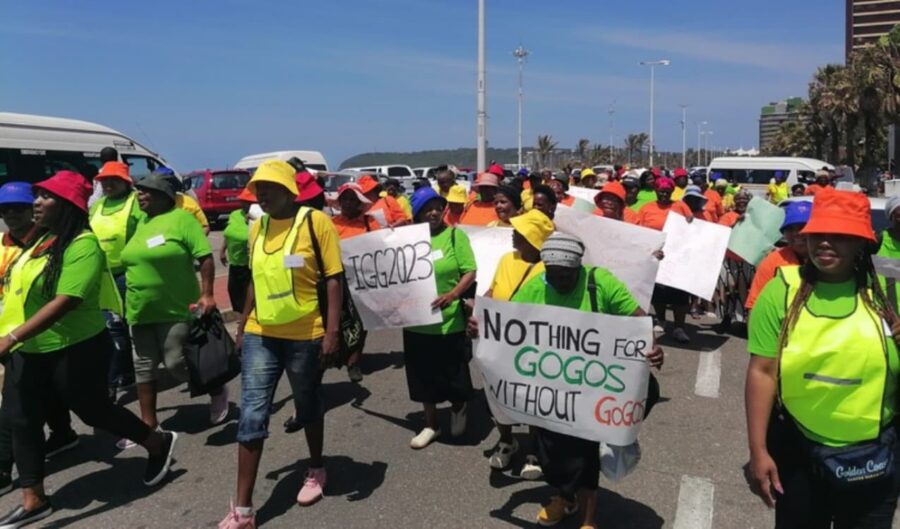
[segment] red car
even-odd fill
[[[249,171],[238,169],[194,171],[185,177],[184,182],[194,193],[203,211],[211,222],[215,222],[221,216],[226,216],[242,206],[236,196],[244,189],[252,175]]]

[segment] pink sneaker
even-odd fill
[[[218,525],[218,529],[256,529],[255,514],[251,513],[250,515],[246,516],[239,514],[232,503],[228,514]]]
[[[327,479],[327,475],[324,468],[308,469],[303,487],[300,490],[297,497],[297,503],[302,506],[309,506],[320,500],[324,495],[323,491],[326,485]]]
[[[210,403],[209,408],[210,416],[210,420],[213,425],[218,425],[225,421],[229,413],[229,395],[227,386],[223,386],[221,393],[214,396],[210,396]]]

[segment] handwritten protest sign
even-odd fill
[[[459,226],[458,228],[464,230],[468,236],[476,259],[477,273],[476,279],[477,283],[476,293],[483,296],[488,290],[493,279],[501,257],[507,253],[513,251],[512,240],[512,228],[501,228],[497,227],[491,228],[480,226]]]
[[[773,250],[775,244],[782,236],[780,230],[785,214],[783,209],[761,198],[754,198],[749,203],[743,219],[733,227],[728,245],[728,249],[754,266],[758,265],[761,260]]]
[[[378,230],[341,241],[341,252],[347,280],[354,301],[367,330],[403,327],[441,322],[441,312],[431,310],[431,304],[437,297],[429,229],[427,224],[418,224],[390,230]]]
[[[653,254],[658,250],[662,249],[667,236],[661,232],[627,223],[583,213],[567,208],[557,208],[555,223],[558,230],[581,238],[587,248],[583,263],[593,266],[601,266],[608,269],[627,286],[642,308],[649,309],[653,288],[660,262]]]
[[[639,426],[643,419],[649,379],[649,369],[645,356],[652,344],[652,320],[648,317],[626,317],[605,315],[557,307],[509,303],[480,297],[476,299],[475,314],[479,321],[479,338],[474,356],[483,376],[485,390],[492,413],[498,421],[509,424],[523,423],[581,438],[622,446],[630,445],[636,440]]]
[[[718,280],[723,260],[731,231],[728,227],[695,219],[689,224],[684,216],[672,213],[668,215],[664,230],[667,235],[664,251],[665,257],[661,262],[655,282],[685,291],[707,300],[711,299]]]
[[[587,188],[573,186],[568,189],[568,194],[585,201],[592,205],[594,204],[594,197],[600,190]]]

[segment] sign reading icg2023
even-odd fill
[[[506,424],[527,424],[585,439],[626,447],[635,441],[644,415],[649,378],[649,366],[645,357],[652,346],[652,320],[648,317],[611,316],[557,307],[502,302],[481,297],[476,299],[475,314],[479,322],[479,337],[474,356],[483,376],[489,405],[496,420]]]

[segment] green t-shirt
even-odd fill
[[[62,265],[54,296],[64,295],[82,299],[81,303],[40,334],[24,342],[22,351],[28,353],[45,353],[60,350],[91,338],[102,332],[105,327],[105,321],[100,309],[99,299],[101,274],[106,270],[106,259],[97,237],[91,233],[72,242],[64,252]],[[29,288],[25,304],[25,319],[31,318],[53,298],[43,296],[44,275],[40,274]]]
[[[461,277],[466,273],[476,271],[476,261],[468,237],[464,231],[456,228],[447,227],[439,235],[431,237],[432,251],[438,295],[443,295],[448,293],[457,286]],[[422,334],[445,335],[464,331],[464,320],[459,300],[455,300],[442,310],[443,322],[434,324],[407,328],[408,331]]]
[[[175,208],[152,218],[145,218],[138,226],[135,233],[122,252],[122,260],[126,268],[126,317],[130,325],[186,321],[190,318],[189,306],[198,300],[200,293],[198,281],[194,269],[194,261],[211,254],[211,248],[202,228],[193,215],[181,209]]]
[[[642,206],[646,204],[657,200],[657,196],[655,190],[644,189],[640,189],[637,195],[636,202],[628,207],[636,212],[639,211]]]
[[[900,242],[893,237],[887,229],[882,232],[882,242],[877,254],[878,256],[896,259],[900,259]]]
[[[591,301],[591,293],[588,289],[588,273],[590,269],[586,267],[582,267],[576,286],[571,292],[564,294],[557,292],[546,280],[546,272],[535,277],[522,286],[511,301],[521,303],[556,306],[580,310],[586,312],[592,312]],[[596,267],[594,271],[598,312],[603,314],[628,316],[634,313],[640,306],[624,284],[605,268]]]
[[[223,237],[225,242],[228,261],[230,265],[239,266],[249,266],[249,226],[247,218],[242,210],[235,210],[229,215],[226,227],[223,232]]]
[[[786,312],[787,286],[779,273],[774,279],[768,282],[761,292],[751,312],[748,329],[749,333],[747,345],[748,351],[754,355],[767,358],[777,358],[779,337]],[[830,318],[844,318],[856,310],[856,284],[854,279],[846,282],[837,283],[817,282],[806,304],[809,311],[817,315]],[[883,408],[883,414],[886,420],[894,416],[894,402],[897,389],[897,375],[900,371],[900,359],[894,340],[889,337],[886,341],[889,363],[890,374],[887,378]],[[824,444],[840,446],[840,444],[806,431],[806,436]]]
[[[91,206],[89,214],[91,218],[102,204],[102,215],[106,216],[114,214],[122,210],[131,195],[131,192],[123,197],[116,199],[105,197],[97,201]],[[126,225],[126,243],[133,235],[136,230],[137,226],[146,215],[140,208],[137,200],[135,199],[128,217]],[[124,268],[110,269],[114,275],[118,275],[124,272]]]

